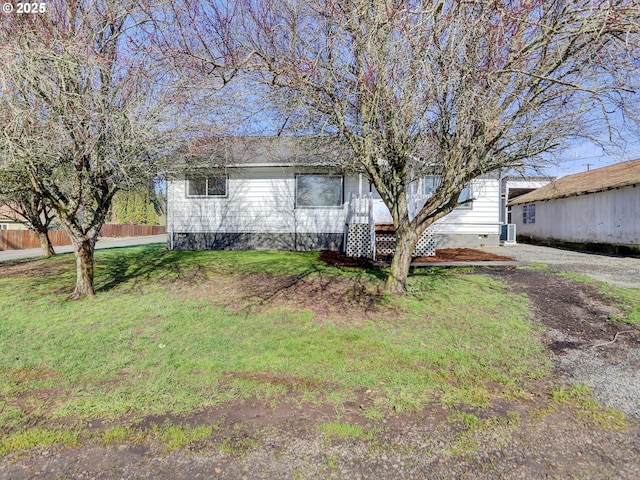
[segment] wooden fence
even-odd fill
[[[14,250],[34,248],[39,248],[40,244],[37,236],[33,232],[26,230],[0,230],[0,250]],[[48,232],[50,240],[54,246],[70,245],[71,243],[69,236],[65,231],[59,230],[52,230]]]
[[[32,232],[28,230],[0,230],[0,251],[35,248],[39,248],[40,244],[36,235]],[[100,237],[129,237],[159,235],[166,233],[166,226],[160,226],[120,225],[110,224],[106,224],[101,228]],[[54,246],[70,245],[71,241],[67,233],[62,230],[49,230],[49,238]]]

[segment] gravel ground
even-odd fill
[[[588,344],[581,348],[567,349],[554,358],[557,369],[567,381],[584,384],[592,389],[597,400],[608,406],[622,411],[640,419],[640,349],[633,345],[622,348],[616,348],[616,342],[610,343],[612,338],[598,343],[608,343],[598,348]],[[486,252],[506,254],[518,260],[529,262],[546,264],[555,272],[569,272],[587,276],[597,280],[625,287],[640,288],[640,258],[585,253],[534,245],[520,244],[514,246],[483,248]],[[547,331],[554,341],[580,345],[586,343],[582,335],[572,335],[552,328]],[[621,328],[616,341],[637,332],[637,328]]]
[[[568,382],[583,384],[591,388],[596,399],[603,404],[624,412],[636,418],[640,418],[640,348],[627,348],[612,350],[608,350],[600,348],[587,347],[586,349],[573,349],[555,358],[556,368]],[[556,331],[550,333],[556,338],[565,341],[574,342],[579,339],[563,335]]]
[[[547,264],[553,271],[565,271],[588,276],[595,279],[625,287],[640,288],[640,258],[607,255],[592,253],[586,253],[534,245],[518,244],[513,246],[495,247],[485,247],[480,250],[484,251],[509,256],[517,260],[526,262]]]

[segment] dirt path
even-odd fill
[[[489,408],[480,410],[464,409],[461,414],[473,413],[483,421],[472,426],[450,421],[453,409],[431,408],[418,415],[392,417],[376,425],[363,418],[356,401],[339,413],[325,406],[281,403],[277,407],[257,401],[236,403],[181,418],[185,423],[218,425],[214,435],[191,450],[165,452],[160,445],[148,443],[104,447],[92,442],[73,449],[51,448],[7,457],[0,462],[0,479],[92,479],[301,478],[346,478],[353,479],[424,478],[524,479],[543,478],[640,479],[640,424],[635,411],[640,392],[627,404],[624,398],[607,397],[607,392],[634,392],[631,372],[614,369],[633,359],[640,346],[640,329],[612,322],[609,318],[616,311],[611,301],[597,292],[593,286],[561,278],[549,271],[507,268],[482,271],[508,283],[514,291],[529,295],[535,320],[545,328],[543,336],[559,376],[558,385],[565,379],[585,381],[606,377],[609,386],[595,384],[596,397],[609,405],[628,410],[629,417],[624,428],[604,428],[574,403],[558,403],[549,399],[550,384],[532,385],[519,402],[497,402]],[[316,424],[321,421],[336,421],[362,425],[365,431],[376,430],[375,439],[330,440],[319,433]],[[604,370],[599,374],[589,362],[595,359]],[[630,367],[640,373],[640,363],[630,363]],[[597,347],[618,334],[615,342]]]
[[[556,371],[568,381],[581,383],[591,388],[596,399],[608,406],[640,419],[640,348],[640,327],[610,320],[620,313],[611,300],[603,295],[592,285],[573,281],[544,270],[522,269],[502,269],[492,271],[492,275],[510,284],[515,292],[525,292],[531,300],[533,312],[537,320],[545,329],[543,339],[554,354],[553,358]]]

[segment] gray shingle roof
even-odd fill
[[[196,141],[177,154],[178,161],[184,165],[194,168],[204,167],[292,166],[340,166],[350,159],[348,150],[337,139],[330,137],[225,137]]]

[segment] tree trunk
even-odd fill
[[[37,237],[38,237],[43,256],[47,258],[51,257],[51,256],[55,255],[55,251],[48,235],[48,233],[46,230],[43,232],[36,232]]]
[[[76,239],[72,238],[74,246],[74,251],[76,258],[76,268],[77,274],[75,291],[69,297],[69,299],[77,299],[95,295],[93,284],[94,278],[94,248],[96,239],[89,237],[83,237]]]
[[[391,264],[390,271],[385,284],[385,291],[394,294],[401,294],[406,292],[406,282],[408,277],[413,251],[420,237],[420,235],[408,227],[396,230],[396,241],[395,252]]]

